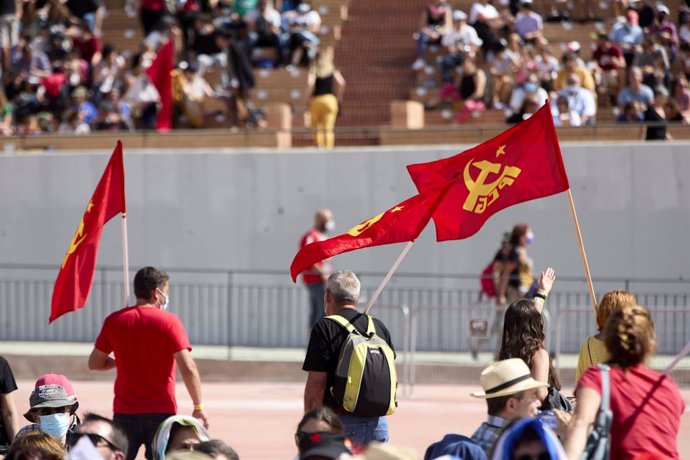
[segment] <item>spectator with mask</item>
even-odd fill
[[[478,50],[482,43],[473,27],[467,24],[467,16],[462,10],[455,10],[452,14],[453,23],[451,29],[443,35],[441,43],[447,53],[442,58],[440,65],[442,78],[445,83],[453,82],[453,77],[452,70],[463,63],[465,56],[474,56]]]
[[[629,102],[634,100],[643,105],[645,109],[653,102],[654,95],[652,89],[642,83],[643,78],[642,71],[639,67],[635,66],[628,71],[628,86],[624,88],[619,92],[618,99],[618,106],[622,109]]]
[[[413,70],[421,70],[425,65],[424,58],[427,48],[430,44],[441,45],[443,35],[450,30],[452,25],[451,18],[451,8],[447,5],[445,0],[431,0],[420,17],[420,30],[416,33],[417,49],[417,57],[412,66]]]
[[[333,270],[332,264],[330,259],[326,259],[305,270],[302,274],[302,279],[308,292],[310,317],[308,324],[310,328],[324,315],[324,298],[326,283]],[[299,244],[300,250],[309,244],[327,239],[326,234],[333,231],[335,227],[335,223],[332,212],[328,209],[323,208],[316,211],[314,218],[314,223],[313,228],[309,229],[301,238]]]
[[[480,377],[482,391],[472,392],[472,397],[486,399],[488,415],[487,419],[475,432],[472,436],[472,440],[478,443],[489,456],[503,429],[512,421],[524,417],[536,417],[541,403],[538,389],[548,387],[546,383],[540,382],[531,377],[529,367],[520,359],[514,358],[495,362],[483,370]]]
[[[55,438],[64,446],[67,431],[76,427],[79,423],[79,419],[76,414],[79,405],[70,381],[64,375],[56,374],[44,374],[37,381],[29,399],[30,408],[23,416],[33,424],[25,426],[17,432],[15,440],[30,432],[39,430],[49,434]]]
[[[527,98],[532,98],[538,102],[537,108],[542,107],[548,98],[548,94],[540,85],[540,79],[536,72],[530,72],[525,80],[522,84],[515,87],[512,92],[509,105],[510,110],[514,113],[519,113],[524,103]]]
[[[581,86],[579,78],[577,74],[573,73],[568,76],[566,80],[566,87],[557,93],[560,98],[562,96],[567,98],[570,109],[577,113],[581,121],[582,125],[594,124],[595,120],[597,108],[593,92]]]
[[[645,34],[639,24],[638,12],[633,9],[628,9],[625,14],[625,21],[616,21],[609,35],[610,40],[620,46],[623,52],[627,66],[631,66],[636,53],[640,51],[642,42]]]

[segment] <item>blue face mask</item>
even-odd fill
[[[530,232],[526,234],[526,244],[532,244],[534,241],[534,233]]]
[[[54,437],[59,439],[65,436],[68,430],[70,422],[69,420],[70,416],[68,413],[58,413],[38,417],[40,430],[49,434]]]
[[[537,86],[535,83],[531,82],[528,82],[524,83],[524,90],[530,93],[536,92],[538,87]]]

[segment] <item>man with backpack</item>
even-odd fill
[[[328,279],[324,296],[326,317],[320,319],[314,324],[302,369],[308,373],[304,396],[304,412],[323,406],[331,407],[340,417],[345,428],[345,435],[355,444],[365,445],[372,441],[386,442],[388,438],[388,428],[385,416],[393,413],[397,404],[395,397],[397,382],[394,364],[395,355],[389,332],[383,323],[379,320],[358,312],[356,308],[360,294],[360,281],[352,271],[342,271],[332,274]]]

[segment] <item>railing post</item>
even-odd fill
[[[555,336],[556,344],[555,358],[556,364],[556,370],[560,372],[560,365],[561,343],[561,319],[563,315],[567,314],[568,311],[566,307],[565,309],[559,309],[559,310],[556,316],[556,338]]]
[[[234,271],[231,270],[227,272],[227,299],[226,306],[227,322],[226,326],[227,342],[227,360],[231,360],[232,358],[232,302],[234,282]]]
[[[403,346],[404,356],[402,369],[403,379],[405,387],[403,394],[405,397],[409,397],[410,393],[410,352],[411,354],[410,345],[411,341],[410,332],[410,312],[408,307],[404,304],[400,306],[403,315],[404,329]]]

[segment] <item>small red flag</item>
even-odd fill
[[[118,141],[117,145],[96,188],[70,244],[55,282],[52,298],[50,322],[68,312],[83,308],[91,288],[102,230],[106,222],[119,213],[126,214],[123,156],[122,142]]]
[[[161,101],[161,105],[158,112],[156,122],[156,129],[160,132],[166,132],[172,129],[173,108],[172,91],[172,77],[171,73],[174,66],[174,43],[171,37],[158,51],[156,57],[146,72],[159,93]]]
[[[562,158],[548,101],[543,107],[528,119],[478,146],[451,157],[427,163],[408,165],[408,171],[420,193],[428,192],[452,184],[433,214],[436,229],[437,241],[442,241],[467,238],[476,233],[493,214],[512,205],[562,192],[570,188]]]
[[[339,254],[367,247],[396,243],[415,240],[427,224],[431,216],[431,212],[438,201],[437,199],[443,191],[435,191],[430,193],[416,195],[381,213],[376,216],[361,223],[352,228],[345,233],[325,240],[311,243],[302,248],[295,257],[291,265],[290,272],[294,282],[300,273],[321,261]]]

